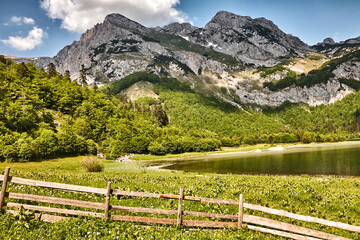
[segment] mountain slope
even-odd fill
[[[311,48],[296,37],[284,33],[272,22],[264,18],[252,18],[221,11],[214,16],[204,28],[197,28],[188,23],[173,23],[163,27],[148,28],[119,14],[109,14],[102,23],[98,24],[84,33],[79,40],[64,48],[54,58],[38,58],[33,60],[37,66],[46,68],[49,62],[53,62],[61,74],[69,70],[73,79],[79,79],[81,66],[85,67],[88,83],[96,82],[101,85],[122,79],[133,73],[143,71],[169,77],[176,78],[183,82],[188,82],[195,91],[206,96],[216,96],[239,108],[244,108],[244,104],[251,105],[258,109],[265,105],[278,106],[287,101],[296,103],[301,102],[312,105],[329,104],[339,100],[355,90],[356,81],[360,80],[359,60],[347,58],[340,65],[328,72],[322,71],[327,61],[341,58],[357,49],[357,39],[353,39],[337,44],[328,39],[322,44]],[[17,62],[24,61],[28,63],[31,59],[16,59]],[[307,62],[313,62],[305,67]]]

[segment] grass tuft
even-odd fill
[[[104,168],[104,166],[103,162],[99,161],[96,156],[84,156],[83,160],[81,162],[82,167],[88,172],[102,172]]]

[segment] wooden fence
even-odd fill
[[[42,221],[61,221],[69,218],[61,215],[89,216],[92,217],[123,221],[164,224],[183,226],[215,228],[245,227],[249,229],[284,237],[296,239],[337,239],[342,240],[346,238],[323,232],[263,217],[245,214],[243,214],[243,209],[245,208],[257,211],[312,223],[316,223],[349,231],[360,232],[360,227],[338,222],[331,221],[314,217],[301,215],[279,210],[243,202],[243,196],[241,193],[238,200],[227,200],[189,196],[185,196],[183,187],[178,195],[126,191],[111,189],[111,182],[108,182],[106,189],[42,181],[9,176],[10,168],[6,167],[4,175],[0,175],[0,181],[3,181],[0,196],[0,211],[3,207],[7,207],[6,213],[14,213],[17,211],[10,208],[22,208],[39,212],[54,213],[59,215],[40,214],[36,213]],[[22,193],[6,192],[8,182],[25,185],[41,187],[73,192],[79,192],[101,194],[105,195],[105,202],[102,203],[36,195]],[[121,196],[141,197],[152,198],[175,199],[179,200],[177,210],[171,210],[147,208],[110,205],[110,195]],[[214,213],[187,211],[182,211],[183,201],[192,201],[221,204],[238,205],[239,211],[234,215],[230,215]],[[90,209],[102,210],[102,212],[93,212],[41,206],[11,202],[9,201],[5,202],[5,198],[40,202],[71,206]],[[116,211],[146,213],[169,215],[176,215],[177,219],[120,215],[110,214],[110,211]],[[182,216],[187,216],[222,219],[231,219],[236,221],[185,220]]]

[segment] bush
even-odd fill
[[[148,150],[149,150],[151,154],[156,155],[164,155],[166,154],[166,150],[164,146],[160,143],[156,142],[153,142],[149,145]]]
[[[289,133],[279,133],[274,136],[273,141],[275,143],[290,143],[299,141],[299,140],[295,134]]]
[[[104,167],[103,162],[99,161],[96,156],[85,156],[82,161],[81,164],[84,169],[88,172],[99,172],[103,171]]]
[[[244,138],[244,143],[248,145],[255,145],[257,142],[256,138],[252,136],[249,136]]]
[[[89,140],[86,140],[87,149],[87,153],[89,154],[93,154],[96,155],[98,150],[98,146],[97,145],[92,139],[87,139]]]

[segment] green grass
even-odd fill
[[[11,166],[10,175],[33,179],[105,188],[107,181],[112,181],[112,188],[131,191],[179,194],[179,187],[185,187],[185,195],[236,200],[241,192],[246,202],[306,215],[313,216],[360,226],[360,178],[352,178],[295,176],[269,176],[218,174],[205,174],[150,170],[146,169],[139,161],[122,163],[116,163],[109,161],[104,161],[106,171],[99,173],[86,173],[80,166],[81,157],[72,157],[39,162],[19,163],[0,163],[0,171],[3,172],[5,166]],[[0,220],[1,229],[0,239],[113,239],[117,237],[124,239],[280,239],[274,236],[243,229],[221,229],[214,232],[202,231],[191,231],[187,228],[164,227],[160,228],[154,227],[144,228],[135,223],[127,223],[88,218],[84,219],[78,218],[60,223],[47,223],[41,222],[23,213],[19,216],[1,215]],[[96,194],[73,193],[29,186],[24,186],[10,183],[8,190],[11,191],[99,202],[105,202],[105,196]],[[177,200],[119,197],[112,196],[109,204],[117,205],[171,209],[177,209]],[[236,214],[237,206],[191,202],[186,201],[182,210],[210,212],[228,214]],[[354,239],[359,239],[360,235],[328,227],[324,227],[314,224],[300,222],[273,216],[272,218],[339,235]],[[246,209],[245,213],[263,216],[269,216]],[[131,213],[137,216],[153,216],[145,213]],[[51,204],[38,203],[44,206],[56,206]],[[116,214],[129,214],[121,211]],[[161,215],[152,215],[157,218]]]

